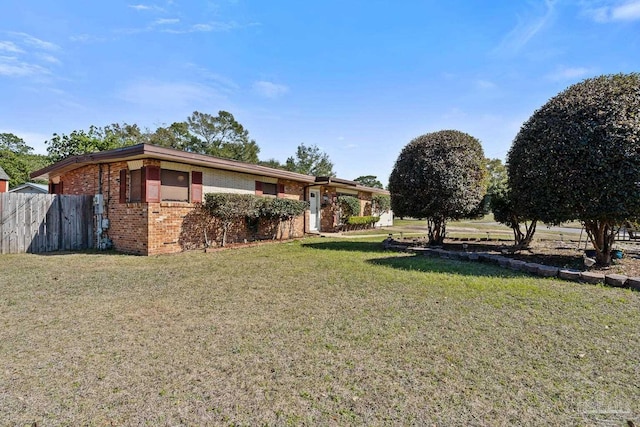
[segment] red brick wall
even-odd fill
[[[120,203],[120,170],[128,169],[127,162],[116,162],[102,165],[102,191],[106,204],[103,217],[109,219],[110,225],[105,234],[113,243],[114,249],[121,252],[144,255],[167,254],[200,247],[204,244],[203,219],[196,211],[197,204],[174,202],[146,203]],[[304,217],[300,216],[294,220],[291,228],[288,223],[279,228],[265,221],[260,222],[257,233],[248,228],[243,220],[234,225],[227,238],[228,243],[240,242],[261,239],[302,237],[304,233]],[[93,195],[99,193],[99,165],[83,166],[60,177],[64,194],[84,194]],[[304,200],[304,184],[293,181],[281,181],[285,188],[285,197],[300,200]],[[220,228],[212,221],[208,221],[208,234],[211,241],[221,242],[222,236]],[[159,161],[145,158],[143,166],[161,166]],[[128,194],[130,182],[127,187]]]
[[[357,198],[358,197],[360,201],[360,211],[359,215],[362,216],[370,216],[371,214],[371,207],[372,193],[364,192],[360,191],[359,190]]]
[[[337,191],[335,187],[321,187],[321,198],[322,202],[320,214],[320,231],[327,232],[332,232],[337,231],[338,221]],[[324,199],[325,195],[329,197],[329,203],[325,204]]]

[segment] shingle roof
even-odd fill
[[[49,189],[48,190],[48,185],[33,183],[28,182],[21,185],[10,190],[8,191],[11,192],[18,192],[26,188],[30,188],[38,191],[44,194],[48,193]]]
[[[10,181],[10,178],[2,168],[0,165],[0,180]]]

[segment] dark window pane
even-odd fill
[[[141,169],[136,170],[132,170],[130,173],[130,202],[141,202]]]
[[[163,169],[161,172],[161,192],[162,200],[167,201],[178,201],[187,202],[189,195],[189,173],[187,172],[168,170]]]
[[[262,183],[262,189],[263,195],[277,195],[277,184],[269,183]]]

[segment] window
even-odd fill
[[[130,171],[130,193],[129,202],[142,202],[142,194],[141,169],[140,169]]]
[[[161,197],[163,201],[170,201],[189,202],[189,173],[186,172],[162,169],[161,172]]]
[[[263,195],[268,195],[277,196],[278,192],[277,189],[277,184],[271,183],[264,183],[263,181],[262,185],[262,189]]]
[[[255,194],[258,196],[268,196],[281,197],[284,193],[284,184],[269,183],[260,181],[255,181],[255,187],[256,189]]]

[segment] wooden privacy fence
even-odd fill
[[[0,254],[15,253],[41,253],[54,251],[81,250],[93,247],[93,196],[86,196],[0,193]]]

